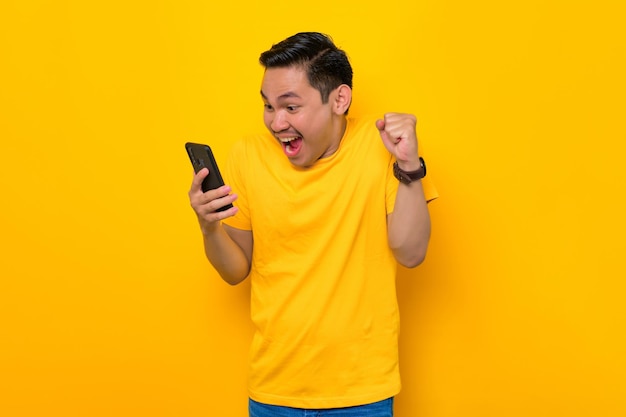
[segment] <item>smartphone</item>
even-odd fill
[[[211,149],[208,145],[189,142],[186,142],[185,147],[195,172],[196,173],[206,167],[209,169],[209,175],[203,180],[202,187],[202,191],[205,192],[209,190],[218,188],[224,185],[224,182]],[[216,211],[224,211],[233,207],[232,203],[218,209]]]

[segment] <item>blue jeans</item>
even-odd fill
[[[259,403],[251,399],[249,401],[249,416],[252,417],[393,417],[393,397],[385,400],[369,404],[358,406],[341,408],[323,409],[302,409],[280,406],[270,405]]]

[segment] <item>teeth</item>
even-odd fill
[[[290,138],[280,138],[280,141],[284,143],[288,143],[291,142],[291,141],[296,139],[298,137],[292,137]]]

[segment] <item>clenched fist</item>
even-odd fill
[[[420,168],[420,164],[418,152],[418,144],[416,130],[417,119],[414,115],[401,113],[386,113],[383,119],[376,120],[376,125],[385,146],[390,153],[394,155],[400,168],[406,171],[413,171]]]

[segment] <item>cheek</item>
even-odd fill
[[[265,112],[263,113],[263,117],[264,125],[269,129],[270,129],[270,125],[272,120],[270,116],[269,116],[267,112]]]
[[[317,141],[323,139],[326,133],[327,121],[326,119],[318,114],[308,118],[307,123],[301,123],[300,126],[305,131],[301,133],[307,134],[311,138]]]
[[[310,114],[304,114],[300,114],[294,115],[290,121],[290,125],[298,132],[305,137],[315,136],[315,131],[316,121],[312,118]]]

